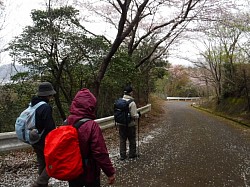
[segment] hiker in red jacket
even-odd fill
[[[115,180],[115,170],[111,162],[101,130],[98,124],[93,120],[97,118],[95,114],[96,110],[96,99],[94,95],[87,89],[83,87],[76,95],[71,104],[70,110],[70,114],[67,119],[67,124],[74,124],[81,119],[85,118],[92,119],[86,122],[78,129],[79,137],[79,142],[82,156],[84,165],[84,173],[77,178],[69,182],[69,187],[84,187],[82,186],[91,187],[100,187],[100,170],[102,170],[108,178],[108,183],[113,184]]]

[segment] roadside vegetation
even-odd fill
[[[245,98],[228,98],[221,101],[218,105],[216,99],[204,100],[201,101],[195,105],[194,106],[198,108],[222,117],[236,122],[242,125],[244,125],[250,127],[250,113],[248,109],[248,105]]]

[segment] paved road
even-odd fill
[[[169,101],[171,102],[166,102],[166,114],[161,123],[157,124],[157,128],[146,137],[151,141],[145,140],[140,147],[141,157],[133,161],[129,160],[122,162],[116,163],[117,175],[117,180],[114,186],[127,187],[152,187],[208,187],[245,187],[250,186],[250,129],[245,127],[239,126],[229,121],[198,110],[191,107],[190,103]]]

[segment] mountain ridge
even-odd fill
[[[15,66],[12,64],[2,64],[4,65],[0,65],[0,84],[5,84],[10,82],[11,80],[11,76],[13,76],[19,72],[22,72],[27,71],[27,68],[23,67],[25,66],[19,65],[15,65]]]

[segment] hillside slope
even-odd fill
[[[222,100],[219,105],[213,100],[202,102],[199,107],[199,108],[210,112],[215,114],[232,120],[238,122],[242,124],[250,127],[250,112],[248,104],[246,99],[244,98],[228,98],[223,100]]]

